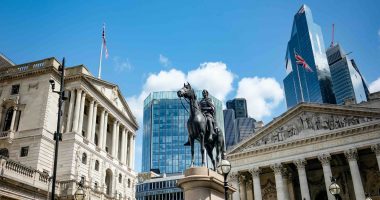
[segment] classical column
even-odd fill
[[[93,114],[94,100],[91,100],[90,102],[89,111],[87,123],[86,139],[87,138],[89,140],[91,140],[91,136],[92,122]]]
[[[253,183],[254,199],[257,200],[262,200],[261,188],[260,177],[261,169],[259,167],[255,167],[255,168],[249,170],[252,176]]]
[[[73,122],[72,119],[74,105],[75,99],[75,91],[76,90],[72,89],[70,91],[70,100],[69,104],[67,120],[66,125],[66,132],[70,132],[72,127]]]
[[[246,195],[246,181],[245,183],[246,179],[245,176],[241,175],[239,178],[240,192],[240,200],[247,200]]]
[[[79,117],[80,110],[81,104],[82,89],[77,89],[76,99],[75,106],[74,115],[72,131],[77,132],[78,129]]]
[[[126,145],[126,128],[123,128],[122,132],[122,136],[121,151],[121,162],[124,164],[126,164],[126,153],[125,151],[126,147],[125,149]]]
[[[103,136],[103,147],[102,145],[103,150],[106,150],[106,144],[108,135],[107,137],[108,118],[108,113],[107,111],[105,112],[104,121]]]
[[[13,111],[12,114],[13,112],[12,116],[10,128],[9,130],[11,131],[15,131],[14,128],[16,118],[17,112],[17,107],[15,107],[17,106],[13,107]]]
[[[129,153],[130,143],[130,139],[129,137],[130,131],[127,130],[126,132],[125,139],[125,163],[128,167],[130,163],[129,160]]]
[[[378,165],[378,169],[380,172],[380,144],[374,144],[376,145],[372,145],[371,148],[372,150],[376,155]]]
[[[277,195],[277,199],[280,200],[286,200],[288,199],[286,194],[285,191],[283,178],[282,176],[283,168],[282,164],[275,164],[270,166],[270,168],[274,171],[275,177],[276,187]]]
[[[335,200],[335,198],[329,191],[329,187],[331,184],[331,179],[332,175],[330,163],[331,157],[329,154],[322,154],[318,156],[318,158],[322,165],[324,176],[326,191],[327,195],[329,200]]]
[[[232,200],[239,200],[240,198],[239,189],[240,191],[239,187],[239,183],[238,178],[239,180],[239,176],[238,172],[231,172],[228,177],[228,182],[231,183],[231,184],[236,190],[237,191],[232,194]]]
[[[116,158],[115,153],[116,152],[115,149],[116,145],[115,147],[116,135],[116,131],[117,123],[118,123],[116,119],[115,120],[113,124],[112,135],[112,146],[111,155],[115,158]]]
[[[77,130],[79,134],[82,134],[83,122],[84,111],[85,103],[86,93],[83,93],[82,95],[81,104],[79,118],[78,126],[78,130]]]
[[[295,160],[294,163],[297,167],[301,192],[301,199],[304,200],[310,200],[310,194],[308,186],[307,177],[306,173],[305,166],[307,163],[308,162],[304,159],[298,159],[300,160]]]
[[[132,133],[132,141],[131,150],[132,148],[130,157],[131,163],[131,164],[130,168],[134,169],[134,164],[135,160],[134,157],[135,153],[134,155],[135,149],[135,135],[136,134]]]
[[[91,136],[91,142],[95,143],[95,142],[94,138],[95,140],[96,129],[96,125],[97,113],[97,109],[98,103],[95,102],[93,110],[94,110],[93,113],[92,121]]]
[[[102,109],[100,117],[99,133],[99,136],[98,147],[101,149],[105,148],[103,146],[104,135],[104,131],[105,111],[106,110]]]
[[[116,130],[116,137],[114,145],[115,145],[115,158],[119,159],[119,143],[120,137],[119,139],[120,133],[120,129],[119,131],[120,127],[120,123],[121,122],[117,123]]]
[[[365,195],[364,189],[363,187],[359,169],[357,162],[358,156],[357,149],[350,149],[344,152],[344,153],[349,163],[350,170],[354,187],[355,195],[355,196],[357,200],[366,198]]]

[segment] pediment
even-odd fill
[[[284,143],[303,138],[325,133],[333,130],[342,129],[375,120],[380,119],[380,109],[332,105],[327,105],[303,103],[289,110],[269,123],[250,137],[234,146],[228,154],[232,154],[246,151],[253,148],[258,148],[258,147],[276,143]]]

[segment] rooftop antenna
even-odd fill
[[[333,23],[332,26],[332,40],[330,46],[331,47],[333,47],[334,43],[334,31],[335,27]]]

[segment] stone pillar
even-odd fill
[[[82,95],[81,104],[79,117],[78,128],[78,133],[81,134],[82,134],[83,122],[84,111],[85,103],[86,93],[83,93]]]
[[[135,159],[134,160],[135,145],[135,136],[133,132],[132,135],[132,143],[131,147],[132,151],[130,152],[132,152],[130,156],[131,164],[130,168],[133,169],[134,169],[134,165]]]
[[[76,90],[72,89],[70,91],[70,100],[69,104],[67,120],[66,125],[66,132],[70,132],[72,128],[73,121],[72,118],[74,105],[75,99],[75,91]]]
[[[95,142],[94,138],[95,140],[96,128],[97,113],[97,109],[98,103],[95,102],[93,110],[94,110],[93,113],[92,121],[91,136],[91,142],[95,143]]]
[[[366,198],[360,174],[360,171],[357,162],[358,156],[357,149],[350,149],[344,152],[344,153],[349,163],[350,170],[352,178],[355,194],[355,196],[357,200]]]
[[[118,160],[119,158],[119,143],[120,137],[119,139],[120,133],[120,122],[118,122],[116,128],[116,134],[115,145],[114,143],[115,147],[115,156]]]
[[[260,181],[260,177],[261,169],[259,167],[255,167],[255,168],[249,170],[252,176],[253,183],[254,199],[257,200],[262,200],[261,185]]]
[[[79,117],[80,109],[81,99],[82,93],[82,89],[77,89],[76,99],[75,106],[74,115],[72,131],[77,132],[78,128]]]
[[[130,140],[129,135],[130,133],[127,129],[125,137],[126,142],[125,140],[125,162],[128,167],[129,165],[129,152],[130,144]]]
[[[301,199],[304,200],[311,200],[310,195],[309,189],[308,186],[307,177],[306,173],[305,166],[307,163],[308,162],[304,159],[298,159],[300,160],[295,160],[294,163],[297,167],[301,192]]]
[[[283,170],[283,168],[282,164],[275,164],[270,166],[270,168],[274,171],[275,177],[276,187],[277,195],[277,199],[280,200],[288,200],[285,189],[287,188],[284,188],[285,184],[283,180],[282,174]]]
[[[108,138],[107,134],[108,120],[108,113],[109,112],[105,111],[104,123],[103,136],[104,136],[103,139],[103,150],[106,150],[106,146],[107,136]]]
[[[378,169],[380,172],[380,144],[374,144],[376,145],[372,145],[371,148],[372,150],[376,155],[378,165]]]
[[[14,107],[13,108],[12,116],[10,128],[9,130],[11,131],[15,131],[15,126],[14,128],[16,119],[17,111],[17,107],[16,106]]]
[[[231,184],[236,190],[237,191],[232,194],[232,200],[238,200],[240,199],[240,195],[239,190],[240,192],[239,181],[239,176],[238,172],[231,172],[229,175],[228,180],[229,184],[230,182]]]
[[[99,137],[98,146],[100,149],[104,149],[103,145],[104,135],[104,131],[105,111],[106,110],[102,109],[100,117],[99,132]]]
[[[115,158],[116,158],[115,154],[116,150],[115,149],[116,145],[115,147],[116,135],[117,123],[118,123],[116,119],[115,120],[113,124],[112,135],[112,146],[111,155]]]
[[[239,177],[240,193],[240,200],[247,200],[246,195],[246,177],[242,175]]]
[[[87,129],[86,138],[91,141],[91,134],[92,124],[93,110],[94,104],[94,100],[91,100],[90,102],[89,111],[87,123]]]
[[[329,154],[322,154],[318,156],[318,158],[322,165],[324,176],[325,184],[327,195],[329,200],[335,200],[335,198],[329,191],[329,187],[331,184],[331,179],[332,175],[330,163],[331,157]]]
[[[123,128],[122,134],[121,153],[121,162],[124,164],[126,164],[126,128]]]

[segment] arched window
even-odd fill
[[[10,130],[12,119],[13,115],[13,111],[14,109],[15,108],[12,107],[8,108],[8,109],[5,115],[3,127],[3,131],[7,131]]]
[[[131,186],[131,182],[129,178],[128,180],[128,188],[132,187]]]
[[[119,174],[119,183],[122,183],[122,176],[123,175]]]
[[[95,162],[95,170],[98,171],[99,171],[99,161],[97,159]]]
[[[87,157],[86,153],[83,153],[82,156],[82,162],[83,164],[87,164]]]

